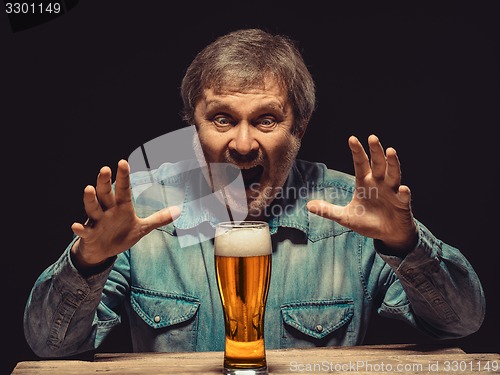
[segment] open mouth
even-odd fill
[[[264,168],[260,165],[259,165],[246,169],[241,169],[241,171],[245,187],[246,188],[248,188],[253,184],[259,183],[263,173]]]

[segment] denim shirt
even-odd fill
[[[485,302],[482,287],[477,275],[460,251],[438,239],[418,220],[418,242],[415,248],[403,258],[383,254],[384,250],[377,241],[360,235],[337,223],[308,212],[305,205],[309,199],[323,199],[339,205],[348,204],[354,192],[354,177],[341,172],[329,169],[323,164],[296,160],[283,188],[286,193],[276,199],[273,206],[281,208],[269,221],[273,248],[271,281],[265,314],[265,344],[267,349],[362,344],[372,309],[384,316],[402,320],[437,339],[462,337],[478,330],[485,314]],[[40,357],[55,357],[72,355],[97,348],[111,330],[121,322],[121,311],[127,311],[134,351],[220,351],[224,349],[224,320],[215,277],[213,242],[210,238],[186,247],[179,246],[178,232],[197,227],[200,232],[213,230],[210,215],[205,212],[194,212],[180,220],[152,231],[129,250],[117,256],[108,269],[86,278],[76,270],[69,255],[72,241],[59,259],[38,277],[27,302],[24,317],[25,336],[33,351]],[[165,185],[168,166],[162,166],[147,175],[140,173],[130,175],[132,191],[140,191],[152,179]],[[134,201],[137,215],[144,217],[156,211],[154,199],[142,200]]]

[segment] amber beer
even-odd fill
[[[221,223],[216,227],[215,248],[215,265],[219,291],[224,312],[225,334],[224,374],[242,373],[245,369],[254,374],[267,374],[267,368],[264,339],[264,317],[271,272],[271,257],[272,249],[268,224],[264,222],[249,222],[235,223]]]

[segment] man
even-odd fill
[[[469,263],[458,250],[439,240],[411,214],[409,187],[401,185],[400,165],[394,148],[384,150],[375,134],[368,138],[370,159],[358,139],[352,136],[349,141],[355,168],[355,177],[328,168],[324,165],[295,159],[315,105],[314,84],[298,50],[288,38],[252,29],[235,31],[218,39],[198,54],[186,72],[181,88],[185,120],[196,127],[200,148],[196,150],[208,163],[229,163],[241,169],[247,200],[247,220],[266,220],[270,225],[273,247],[273,268],[266,311],[266,348],[276,348],[362,344],[371,312],[376,307],[380,314],[402,320],[436,338],[457,338],[473,333],[480,327],[484,316],[485,302],[480,281]],[[120,323],[120,314],[123,306],[129,318],[134,351],[208,351],[224,349],[224,322],[214,273],[213,242],[210,238],[182,247],[178,238],[185,231],[205,232],[212,230],[217,220],[210,212],[194,205],[182,210],[175,206],[164,208],[154,196],[146,199],[136,191],[146,192],[145,186],[153,181],[165,187],[180,181],[168,177],[176,165],[166,164],[146,174],[131,173],[127,161],[120,160],[113,185],[111,168],[102,167],[95,186],[86,186],[83,199],[88,221],[72,225],[75,237],[61,257],[38,278],[27,303],[24,324],[27,341],[38,356],[66,356],[97,348],[112,328]],[[181,189],[187,196],[201,182],[190,180]]]

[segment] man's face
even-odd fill
[[[207,88],[195,108],[195,120],[201,145],[207,163],[230,163],[240,168],[245,186],[248,211],[248,219],[264,219],[264,208],[270,204],[286,180],[288,173],[300,147],[300,136],[292,134],[294,119],[292,108],[284,91],[273,79],[268,79],[263,87],[243,90],[229,87],[216,92]]]

